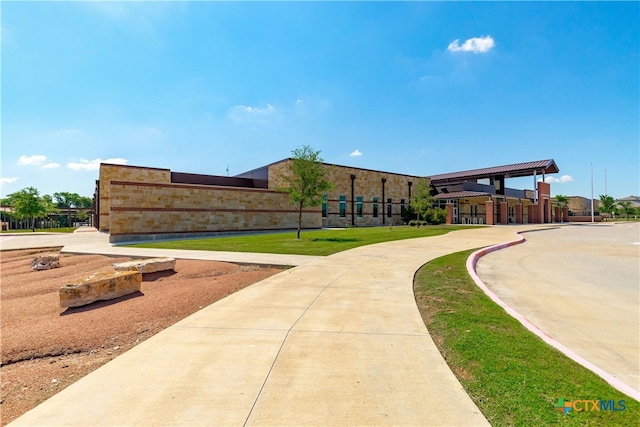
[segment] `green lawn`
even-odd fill
[[[73,233],[78,227],[61,227],[59,228],[43,228],[45,229],[36,228],[36,232],[60,233]],[[26,233],[30,233],[34,232],[30,229],[13,229],[8,231],[2,230],[1,233],[4,234]]]
[[[365,245],[395,240],[441,235],[456,230],[468,228],[478,228],[473,226],[457,226],[446,225],[442,226],[423,226],[418,228],[406,226],[398,227],[369,227],[319,230],[302,232],[300,241],[296,239],[296,232],[260,234],[251,234],[212,238],[179,240],[136,244],[129,246],[152,248],[197,250],[289,254],[312,255],[324,256]]]
[[[599,377],[571,360],[532,334],[485,295],[475,284],[466,271],[465,262],[472,251],[465,251],[439,258],[427,264],[416,274],[414,285],[416,300],[426,325],[436,344],[454,373],[488,420],[495,426],[541,426],[555,424],[574,426],[637,426],[640,419],[640,403],[616,390]],[[566,415],[554,409],[559,400],[614,400],[618,409],[620,400],[624,400],[626,411],[571,411]]]

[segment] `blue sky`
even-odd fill
[[[441,2],[224,3],[218,2],[1,2],[2,41],[1,196],[31,185],[45,195],[64,190],[92,196],[100,160],[198,173],[233,175],[288,157],[294,148],[307,144],[320,151],[325,162],[409,174],[426,175],[553,158],[561,172],[551,176],[553,194],[590,196],[590,167],[593,163],[595,197],[605,192],[605,169],[608,193],[616,198],[640,194],[639,3]],[[509,187],[533,188],[533,178],[507,181]]]

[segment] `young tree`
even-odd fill
[[[616,204],[615,200],[612,196],[606,195],[601,195],[599,196],[600,200],[600,206],[599,208],[600,212],[605,212],[603,213],[611,214],[614,218],[615,219],[616,208]]]
[[[47,210],[47,202],[39,196],[39,191],[33,187],[28,187],[10,195],[13,202],[13,212],[17,218],[31,220],[31,229],[35,232],[35,220],[37,217],[45,215]]]
[[[433,206],[433,197],[431,194],[431,190],[427,180],[423,178],[420,178],[416,185],[410,201],[410,207],[416,212],[419,222],[421,216],[425,221],[429,209]]]
[[[304,207],[320,206],[322,202],[322,194],[332,189],[332,184],[327,181],[326,176],[327,171],[322,164],[323,160],[319,155],[321,151],[315,151],[309,145],[305,145],[292,151],[292,161],[289,168],[289,173],[281,176],[287,185],[277,190],[288,193],[292,204],[297,204],[298,208],[298,220],[297,239],[300,239],[300,235],[302,226],[302,211]]]
[[[631,215],[634,215],[635,211],[630,201],[627,200],[623,201],[617,202],[622,211],[625,215],[628,221]]]

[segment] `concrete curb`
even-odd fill
[[[632,387],[626,384],[611,374],[601,369],[577,354],[573,351],[547,334],[533,323],[503,301],[492,291],[487,286],[480,278],[476,271],[476,266],[479,259],[483,256],[495,251],[519,244],[523,243],[527,240],[521,235],[522,231],[517,231],[518,238],[515,240],[481,249],[471,254],[466,262],[467,271],[470,275],[476,284],[489,298],[502,308],[510,315],[520,322],[525,328],[540,338],[546,343],[558,350],[571,359],[602,378],[614,388],[640,402],[640,392]]]

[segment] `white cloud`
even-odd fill
[[[21,166],[28,165],[32,165],[39,166],[43,164],[46,161],[47,157],[43,155],[36,155],[28,156],[22,155],[19,159],[17,163],[17,164]]]
[[[227,117],[231,120],[236,122],[255,121],[264,123],[268,122],[268,120],[275,112],[274,105],[268,104],[264,108],[242,105],[236,105],[229,110]]]
[[[17,177],[14,177],[10,178],[0,178],[0,185],[5,185],[10,184],[18,180],[18,178]]]
[[[44,165],[43,166],[44,169],[48,169],[59,168],[61,165],[59,163],[51,162],[53,163],[48,163]]]
[[[551,177],[545,177],[545,182],[552,183],[562,183],[571,182],[573,181],[573,177],[569,175],[564,175],[559,178]],[[543,179],[539,179],[540,182]]]
[[[459,43],[459,39],[454,40],[453,42],[448,45],[448,50],[452,52],[466,52],[481,53],[485,53],[492,49],[495,45],[494,39],[490,36],[485,36],[477,38],[473,38],[466,40],[461,46]]]
[[[100,163],[104,163],[125,165],[128,163],[128,159],[118,158],[111,158],[103,160],[99,158],[92,160],[81,159],[80,162],[71,162],[67,164],[67,167],[73,170],[79,171],[82,170],[91,171],[99,169]]]
[[[350,156],[351,157],[357,157],[362,155],[362,153],[357,149],[351,153]]]

